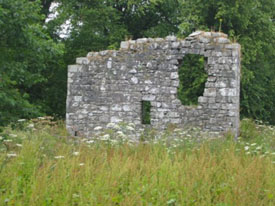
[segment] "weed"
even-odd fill
[[[91,139],[68,136],[63,123],[50,124],[33,121],[34,127],[30,129],[21,128],[13,129],[9,127],[4,129],[0,144],[0,205],[56,205],[60,206],[80,205],[199,205],[275,205],[275,199],[275,154],[274,150],[275,134],[274,127],[257,124],[249,120],[243,120],[241,130],[242,137],[236,142],[229,136],[225,138],[213,138],[205,137],[195,128],[188,128],[184,130],[172,127],[163,133],[148,130],[143,142],[134,142],[127,140],[127,135],[137,131],[134,125],[121,124],[117,125],[108,125],[108,130],[99,132]]]

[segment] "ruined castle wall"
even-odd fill
[[[193,33],[188,37],[182,40],[170,35],[164,39],[160,38],[153,39],[147,38],[122,42],[120,50],[110,50],[89,53],[87,57],[77,58],[76,65],[68,66],[68,85],[67,104],[66,125],[69,133],[88,136],[93,134],[94,128],[98,126],[104,127],[111,122],[132,122],[138,127],[144,127],[141,118],[142,114],[141,101],[151,101],[151,127],[163,129],[169,124],[175,124],[179,126],[190,125],[198,126],[205,130],[213,132],[222,132],[231,131],[236,135],[238,134],[239,124],[240,65],[240,45],[229,41],[226,34],[220,33],[198,31]],[[205,69],[208,75],[203,95],[199,97],[197,106],[183,106],[177,96],[177,91],[179,84],[178,66],[185,54],[198,54],[207,58]]]

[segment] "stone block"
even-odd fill
[[[230,43],[230,40],[226,38],[222,37],[218,37],[220,38],[217,38],[213,41],[219,44],[225,44]]]
[[[198,102],[201,103],[207,103],[207,97],[200,96],[198,99]]]
[[[175,36],[167,36],[165,39],[165,40],[170,41],[177,41],[177,37]]]
[[[79,71],[79,65],[69,65],[68,68],[68,72],[70,73],[74,73]]]
[[[204,90],[204,96],[209,97],[215,97],[216,95],[216,88],[207,88],[205,89]]]
[[[123,49],[129,49],[130,43],[127,41],[122,41],[120,45],[120,48]]]
[[[219,89],[219,94],[220,92],[221,96],[236,96],[237,94],[236,89],[230,88],[221,88],[223,89]]]
[[[178,72],[172,72],[170,76],[170,80],[171,78],[173,80],[178,79],[179,75],[178,76]]]
[[[201,31],[196,31],[194,32],[189,35],[189,37],[193,37],[203,34],[203,32]]]
[[[141,38],[136,40],[137,44],[143,44],[148,42],[148,39],[146,38]]]
[[[180,42],[178,40],[177,42],[173,42],[172,44],[172,48],[175,49],[179,48],[180,44]]]
[[[87,65],[89,63],[89,59],[85,57],[78,57],[80,58],[76,58],[76,64],[80,64],[81,65],[82,64]]]

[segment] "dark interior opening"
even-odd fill
[[[150,113],[151,109],[151,102],[149,101],[143,101],[141,102],[142,106],[142,111],[141,116],[142,124],[151,124],[151,117]]]
[[[198,103],[198,97],[203,95],[205,84],[207,80],[208,75],[205,69],[207,65],[207,58],[201,55],[193,54],[186,54],[179,64],[179,68],[178,70],[180,85],[179,83],[178,93],[178,97],[182,104],[185,105],[197,105]]]

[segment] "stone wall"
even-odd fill
[[[104,127],[111,122],[131,122],[140,128],[147,126],[142,124],[141,114],[142,101],[151,101],[151,124],[153,128],[163,129],[170,124],[175,124],[179,126],[192,125],[200,127],[204,130],[221,133],[230,131],[238,136],[239,124],[240,65],[240,45],[236,43],[231,43],[226,34],[220,33],[196,31],[183,40],[172,36],[164,38],[145,38],[121,42],[120,50],[109,50],[98,52],[91,52],[85,57],[77,58],[76,65],[68,66],[68,83],[66,125],[70,134],[88,136],[93,134],[94,128],[98,126]],[[205,69],[208,75],[203,95],[199,97],[197,106],[184,106],[177,97],[177,91],[179,84],[178,66],[185,54],[199,54],[207,58]]]

